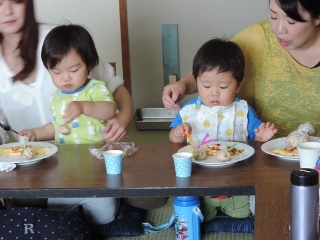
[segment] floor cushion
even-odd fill
[[[28,207],[15,207],[0,211],[0,235],[1,239],[68,239],[87,240],[91,239],[91,235],[90,228],[82,212],[77,209],[74,211],[67,213],[55,212],[40,208]]]
[[[117,215],[113,221],[107,224],[99,225],[92,225],[91,230],[92,237],[98,238],[111,237],[128,237],[139,236],[144,233],[142,226],[142,222],[146,219],[147,210],[131,206],[123,202],[121,202]]]
[[[209,221],[201,223],[201,229],[202,233],[215,232],[222,232],[241,233],[254,233],[254,216],[251,214],[249,217],[245,218],[234,218],[229,216],[225,214],[221,211],[218,211],[217,216],[213,219]]]

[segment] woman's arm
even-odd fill
[[[114,99],[117,105],[117,107],[119,111],[115,116],[114,118],[110,119],[107,123],[105,127],[105,133],[106,135],[101,139],[103,140],[112,142],[116,142],[123,141],[127,135],[128,129],[133,117],[133,105],[130,93],[129,94],[128,90],[122,85],[117,88],[113,94]]]
[[[123,85],[123,79],[118,76],[116,76],[113,67],[109,64],[103,61],[100,61],[99,65],[92,69],[89,76],[96,79],[105,81],[107,84],[110,91],[113,92],[113,96],[116,103],[119,111],[115,116],[115,117],[109,120],[108,121],[105,127],[105,136],[101,140],[113,142],[118,142],[124,140],[127,134],[129,126],[133,117],[133,105],[130,93],[128,91]]]
[[[8,139],[9,141],[9,137],[7,133],[7,132],[0,127],[0,144],[3,144],[7,143]],[[0,121],[4,122],[5,124],[6,122],[5,117],[3,111],[1,107],[0,109]]]
[[[189,94],[196,93],[197,91],[197,85],[195,80],[194,77],[191,72],[189,74],[176,83],[170,84],[164,87],[162,99],[163,103],[166,108],[172,109],[176,109],[180,107],[180,106],[177,102],[184,98],[185,96]]]

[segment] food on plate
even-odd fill
[[[219,150],[216,155],[218,161],[223,162],[229,161],[231,159],[231,155],[229,151],[225,151]]]
[[[26,145],[26,147],[20,146],[11,147],[3,148],[0,147],[0,156],[21,156],[24,149],[31,148],[32,152],[33,150],[34,155],[41,155],[46,153],[50,151],[52,149],[49,147],[43,147],[30,145]]]
[[[201,149],[203,149],[206,153],[207,156],[217,156],[217,154],[219,151],[224,149],[224,151],[228,152],[230,155],[230,157],[234,155],[239,155],[243,153],[245,151],[242,149],[238,149],[234,147],[236,145],[234,144],[231,146],[230,147],[217,143],[218,144],[213,144],[202,146]],[[193,154],[197,149],[196,147],[191,147],[190,150]],[[222,160],[222,155],[221,158]]]
[[[34,150],[33,152],[32,148],[26,147],[28,148],[24,148],[21,153],[21,156],[24,158],[30,159],[34,157],[35,155]]]
[[[205,150],[202,148],[198,148],[194,150],[193,155],[194,159],[197,160],[203,160],[207,158],[207,154]]]
[[[270,150],[271,153],[285,156],[296,156],[294,157],[298,156],[298,151],[296,147],[291,147],[293,148],[287,147],[283,149],[276,149]]]
[[[208,145],[204,146],[204,148],[206,151],[208,156],[215,156],[219,150],[221,150],[225,148],[226,146],[219,144],[211,144],[213,145]],[[228,151],[231,155],[231,156],[235,155],[239,155],[243,153],[244,151],[243,149],[231,148],[233,149],[229,149]]]

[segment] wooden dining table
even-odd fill
[[[57,153],[34,164],[18,166],[11,172],[0,172],[0,197],[5,198],[37,198],[60,197],[130,197],[153,196],[197,196],[220,195],[256,195],[255,212],[255,239],[290,239],[290,233],[289,227],[290,221],[290,172],[299,168],[299,161],[285,160],[266,153],[261,150],[261,143],[252,141],[246,143],[254,148],[255,152],[251,157],[230,165],[217,167],[205,166],[193,163],[191,177],[185,178],[176,178],[172,155],[186,145],[182,144],[169,143],[142,143],[136,144],[137,150],[130,156],[124,157],[122,173],[115,175],[106,174],[104,159],[99,159],[92,155],[89,149],[102,147],[99,145],[59,145]]]

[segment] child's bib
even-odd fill
[[[202,104],[199,97],[197,103],[188,105],[181,109],[180,114],[183,122],[186,122],[190,124],[192,128],[192,136],[197,138],[201,141],[208,132],[211,139],[215,140],[224,141],[246,141],[248,134],[247,129],[248,121],[247,117],[248,111],[248,106],[246,101],[242,100],[238,101],[234,101],[231,105],[227,106],[216,106],[210,108]]]

